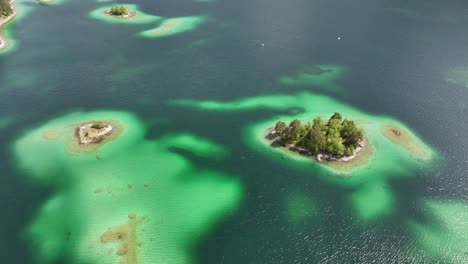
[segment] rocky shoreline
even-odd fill
[[[90,122],[81,125],[77,127],[75,131],[75,135],[77,139],[79,144],[83,145],[96,144],[102,141],[108,136],[112,134],[114,130],[113,126],[109,124],[101,122]]]
[[[279,137],[274,129],[269,129],[265,138],[273,143],[270,144],[274,147],[283,147],[288,149],[289,151],[297,153],[303,156],[313,157],[319,162],[349,162],[355,160],[360,152],[367,146],[367,144],[364,139],[359,142],[359,146],[354,151],[352,155],[343,157],[338,157],[323,153],[314,153],[304,148],[297,146],[293,144],[288,144],[282,141]]]
[[[14,7],[14,1],[16,0],[11,0],[9,3],[12,9],[13,9],[13,13],[8,16],[4,17],[0,17],[0,30],[15,17],[17,13]],[[5,36],[0,31],[0,50],[5,48],[7,45],[7,41]],[[0,15],[4,15],[5,14],[0,14]]]

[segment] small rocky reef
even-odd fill
[[[94,121],[92,122],[86,123],[79,126],[76,130],[76,136],[78,140],[78,143],[83,145],[96,144],[103,140],[113,132],[114,128],[111,124],[106,123],[102,121]]]
[[[322,118],[318,117],[304,125],[300,121],[296,119],[289,123],[289,125],[281,121],[277,123],[274,128],[269,131],[266,138],[272,141],[272,146],[282,147],[286,147],[291,151],[297,152],[302,155],[313,156],[319,161],[348,161],[353,160],[356,156],[366,145],[364,141],[363,130],[357,127],[354,121],[343,119],[340,113],[336,112],[328,121],[324,121]]]

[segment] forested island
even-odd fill
[[[105,11],[105,13],[111,16],[115,17],[124,18],[128,18],[133,16],[137,13],[130,10],[126,6],[120,5],[121,6],[116,5],[114,6],[112,6],[109,10]]]
[[[268,133],[267,138],[274,141],[272,145],[287,147],[292,151],[298,152],[303,155],[311,156],[315,156],[318,161],[348,161],[354,159],[359,151],[365,147],[363,130],[357,127],[354,121],[343,119],[340,113],[336,112],[327,122],[318,116],[313,121],[303,125],[297,118],[288,124],[282,121],[276,123],[275,128]]]

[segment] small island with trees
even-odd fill
[[[296,152],[304,156],[314,156],[318,162],[327,161],[337,161],[346,162],[355,159],[358,153],[366,147],[363,130],[357,127],[354,121],[343,119],[340,113],[336,112],[327,122],[318,116],[311,122],[303,125],[300,121],[296,119],[289,123],[289,125],[281,121],[276,123],[275,127],[269,130],[266,138],[272,141],[272,146],[281,147],[285,147],[290,151]]]
[[[114,5],[108,10],[107,10],[103,12],[110,16],[120,18],[130,18],[136,15],[136,12],[131,10],[127,7],[122,5]]]

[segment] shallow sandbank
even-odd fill
[[[388,124],[381,127],[382,134],[393,142],[400,145],[405,148],[412,157],[419,160],[425,160],[430,158],[430,153],[425,149],[424,145],[420,144],[417,138],[408,131],[402,127],[396,125]]]
[[[164,37],[176,34],[193,30],[201,24],[206,21],[207,18],[204,16],[193,16],[189,17],[181,17],[165,19],[158,27],[148,30],[141,32],[140,35],[150,38],[155,38]]]
[[[146,217],[138,217],[133,213],[129,213],[128,217],[129,219],[127,223],[118,226],[110,227],[106,232],[101,235],[100,240],[101,243],[117,243],[119,247],[115,248],[113,247],[108,250],[108,254],[115,254],[121,257],[121,264],[138,264],[138,259],[137,250],[143,244],[138,241],[137,233],[139,225],[146,220]]]

